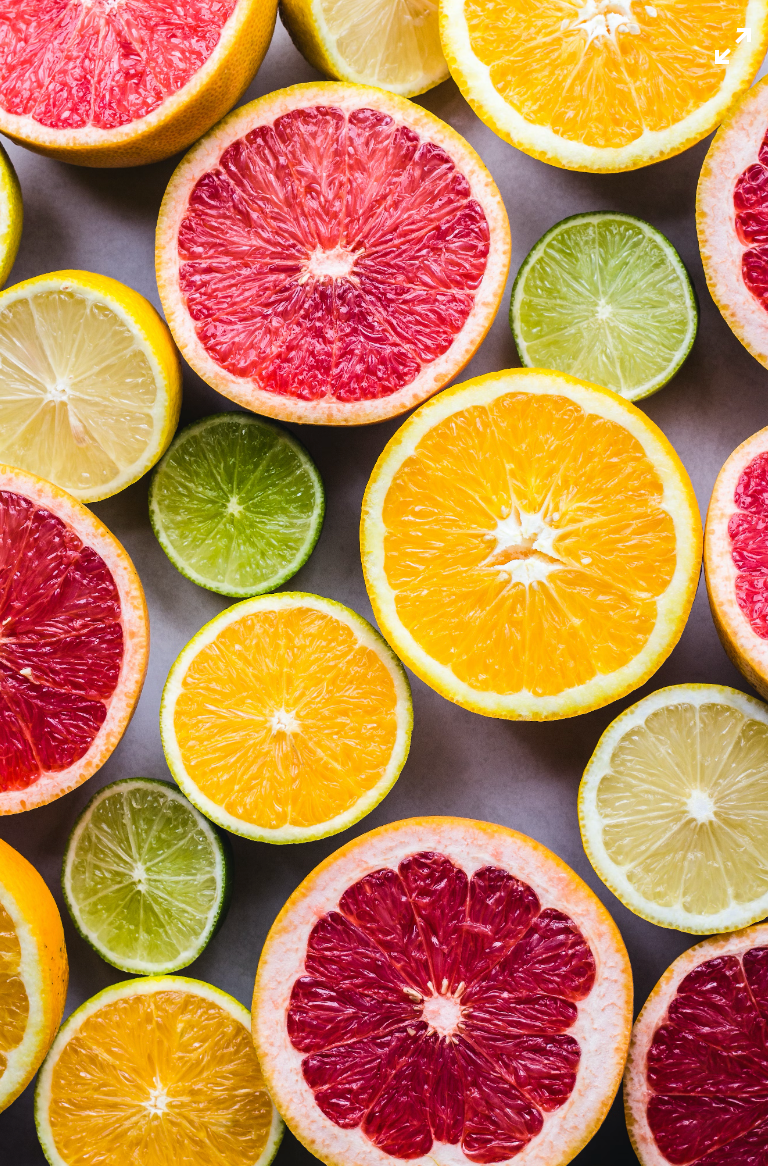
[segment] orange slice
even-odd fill
[[[39,873],[23,856],[0,839],[0,1112],[10,1105],[32,1079],[48,1049],[61,1021],[68,981],[68,965],[61,919],[52,895]]]
[[[185,977],[165,976],[130,980],[109,987],[83,1004],[62,1026],[39,1077],[36,1098],[36,1119],[41,1144],[51,1166],[96,1166],[120,1162],[140,1166],[268,1166],[279,1146],[284,1126],[269,1098],[249,1033],[249,1012],[233,998],[213,986]]]
[[[513,369],[460,384],[419,408],[388,443],[372,473],[363,504],[360,540],[367,588],[380,628],[403,660],[439,693],[471,710],[499,717],[537,719],[572,716],[606,704],[639,686],[659,667],[681,635],[695,592],[701,560],[701,527],[694,494],[684,467],[663,434],[641,411],[612,392],[559,373]]]
[[[440,0],[441,40],[451,73],[474,110],[496,133],[531,155],[572,170],[617,171],[637,168],[678,153],[708,135],[755,76],[768,46],[768,5],[765,0],[660,0],[655,4],[636,0],[555,0],[547,5],[520,0]]]
[[[330,600],[302,593],[281,593],[245,601],[221,613],[193,638],[173,665],[165,687],[160,714],[162,738],[169,767],[185,794],[201,811],[223,828],[250,838],[279,843],[305,841],[341,831],[368,813],[390,790],[407,758],[413,721],[410,691],[402,666],[376,631],[352,610]]]

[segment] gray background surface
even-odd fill
[[[513,723],[483,718],[448,703],[411,676],[416,720],[409,759],[395,788],[367,819],[335,838],[297,846],[273,847],[233,837],[236,888],[227,921],[206,951],[185,973],[222,987],[250,1007],[253,979],[263,939],[285,899],[320,860],[352,837],[381,824],[415,815],[445,813],[493,821],[519,829],[553,849],[590,884],[616,919],[631,955],[637,1009],[670,962],[695,941],[691,936],[649,925],[626,910],[599,881],[582,851],[576,807],[579,779],[599,736],[613,718],[636,699],[666,684],[713,681],[752,691],[726,658],[711,622],[703,580],[680,644],[653,679],[632,696],[586,716],[550,723]],[[740,345],[720,316],[707,291],[698,252],[694,217],[696,181],[709,143],[704,142],[672,160],[629,174],[601,176],[561,171],[530,158],[498,139],[470,110],[451,80],[417,100],[468,138],[493,173],[509,212],[514,246],[510,282],[531,246],[549,227],[568,214],[611,208],[646,218],[671,238],[691,273],[701,305],[700,329],[692,354],[673,382],[641,405],[674,444],[690,474],[704,515],[717,471],[738,443],[768,423],[768,373]],[[67,836],[79,812],[98,787],[119,778],[141,775],[168,780],[158,729],[159,700],[164,681],[175,656],[198,629],[231,602],[197,587],[175,571],[152,535],[147,512],[148,477],[93,509],[127,547],[146,589],[153,639],[148,675],[136,716],[107,764],[86,785],[46,807],[0,821],[0,836],[24,854],[45,876],[62,910],[71,969],[67,1014],[87,998],[126,976],[103,962],[76,933],[62,904],[58,876]],[[9,145],[23,187],[25,219],[21,249],[9,283],[61,268],[79,268],[111,275],[138,290],[159,307],[153,264],[154,226],[163,191],[178,159],[130,170],[91,170],[58,163]],[[400,423],[396,420],[365,428],[294,427],[316,461],[327,488],[327,517],[315,554],[287,587],[336,598],[372,620],[360,566],[357,528],[363,489],[379,452]],[[45,1166],[34,1128],[33,1085],[0,1117],[0,1163],[9,1166]],[[244,101],[288,84],[317,78],[278,23],[273,44]],[[575,1161],[581,1166],[630,1166],[635,1163],[618,1099],[602,1128]],[[506,319],[509,287],[494,326],[461,379],[519,364]],[[182,423],[232,406],[185,368]],[[287,1133],[275,1166],[304,1166],[316,1160]]]

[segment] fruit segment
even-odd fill
[[[768,130],[759,149],[757,159],[739,177],[734,188],[733,199],[737,235],[745,249],[742,256],[742,274],[746,287],[768,311]]]

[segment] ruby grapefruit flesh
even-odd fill
[[[768,130],[759,149],[756,160],[741,173],[736,182],[733,195],[733,201],[737,234],[744,248],[741,260],[742,276],[746,287],[768,312]]]
[[[728,521],[728,533],[731,544],[731,557],[736,569],[735,592],[739,607],[748,620],[754,632],[762,638],[768,640],[768,451],[757,455],[744,470],[739,478],[734,495],[735,511]],[[766,256],[766,274],[768,278],[768,250]]]
[[[580,1059],[580,1045],[568,1032],[578,1017],[578,1003],[590,994],[595,978],[595,959],[581,931],[564,912],[543,908],[532,888],[500,868],[487,865],[470,877],[444,855],[429,851],[407,857],[396,870],[384,867],[365,876],[344,892],[337,909],[321,916],[310,934],[303,975],[292,986],[287,1022],[291,1043],[303,1055],[302,1073],[324,1115],[341,1128],[360,1127],[369,1141],[392,1158],[409,1160],[429,1154],[435,1141],[459,1146],[472,1163],[498,1163],[515,1156],[542,1130],[544,1115],[564,1105],[573,1090]]]

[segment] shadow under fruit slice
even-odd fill
[[[625,1110],[630,1138],[642,1166],[749,1166],[764,1162],[768,1153],[768,926],[763,924],[729,935],[706,940],[681,955],[664,974],[649,997],[634,1026],[624,1085]]]
[[[173,665],[166,682],[160,712],[161,735],[169,767],[183,792],[203,813],[225,829],[258,840],[277,843],[300,842],[337,833],[356,822],[376,806],[393,786],[407,758],[412,726],[411,694],[403,668],[382,638],[364,619],[339,603],[313,595],[285,592],[244,601],[222,612],[192,639]]]
[[[104,763],[121,738],[138,700],[147,666],[149,630],[143,590],[130,559],[119,542],[89,510],[57,487],[21,470],[0,466],[0,814],[16,813],[51,801],[84,782]]]
[[[729,457],[718,474],[709,504],[705,530],[704,561],[709,601],[714,623],[724,647],[733,662],[762,695],[768,698],[768,429],[763,429],[742,443]]]
[[[248,1011],[232,997],[205,982],[178,976],[158,976],[115,984],[90,999],[69,1017],[57,1035],[37,1082],[35,1112],[40,1143],[51,1166],[102,1166],[106,1162],[124,1162],[136,1166],[269,1166],[283,1135],[283,1124],[268,1095],[250,1035]]]
[[[522,719],[566,718],[605,705],[641,685],[669,655],[685,625],[698,581],[701,555],[700,519],[689,478],[668,440],[642,412],[616,394],[557,372],[511,369],[459,384],[421,406],[389,441],[371,475],[362,507],[361,548],[366,585],[379,626],[395,651],[421,678],[448,699],[484,715]]]
[[[68,984],[68,965],[62,923],[54,900],[47,886],[35,868],[15,850],[0,839],[0,1112],[10,1105],[34,1076],[60,1024]]]
[[[381,1166],[409,1161],[461,1164],[532,1163],[560,1166],[571,1160],[597,1130],[619,1086],[631,1023],[632,981],[625,947],[608,913],[582,881],[552,853],[529,838],[500,826],[454,818],[430,817],[386,825],[351,842],[320,864],[293,893],[270,930],[258,968],[252,1010],[254,1038],[269,1089],[294,1134],[328,1166],[353,1162]]]
[[[208,384],[248,409],[287,421],[348,425],[377,421],[410,408],[445,385],[465,365],[480,344],[498,308],[509,264],[509,224],[499,191],[479,157],[459,134],[422,108],[381,89],[327,82],[281,89],[235,111],[192,148],[171,179],[159,214],[156,254],[158,286],[169,325],[185,358]]]

